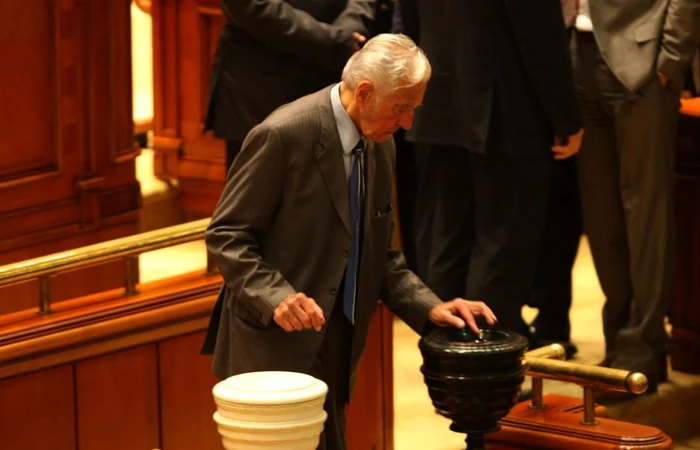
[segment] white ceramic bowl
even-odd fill
[[[222,438],[223,445],[226,450],[314,450],[318,447],[320,435],[323,430],[323,426],[328,414],[322,409],[317,416],[306,420],[271,423],[259,423],[227,419],[217,412],[214,415],[214,419],[217,424],[218,431]]]
[[[213,389],[213,394],[217,408],[214,418],[223,441],[224,447],[228,450],[314,450],[317,446],[327,415],[323,408],[328,389],[324,382],[308,375],[292,372],[255,372],[236,375],[218,383]]]

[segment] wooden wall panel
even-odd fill
[[[53,429],[48,425],[44,438],[64,442],[69,431],[75,436],[65,449],[86,450],[138,449],[189,450],[221,450],[222,446],[212,415],[215,409],[211,388],[219,381],[210,371],[211,358],[199,354],[210,315],[220,288],[221,276],[193,273],[140,285],[138,294],[128,297],[112,291],[60,303],[52,316],[38,316],[29,312],[7,316],[0,315],[0,449],[4,450],[3,423],[14,423],[14,411],[25,397],[30,401],[48,390],[61,390],[48,396],[50,418],[57,412],[62,416]],[[349,450],[393,450],[392,316],[381,304],[372,326],[348,418]],[[13,380],[30,380],[34,394],[17,387]],[[19,415],[28,428],[35,426],[31,420]],[[45,448],[65,450],[58,446],[38,446],[37,450]],[[44,406],[36,399],[37,409]]]
[[[160,448],[157,350],[155,345],[146,345],[76,363],[77,419],[78,447],[82,450],[102,450],[151,449]]]
[[[210,133],[202,134],[210,83],[211,69],[219,33],[224,22],[217,0],[178,0],[172,1],[154,0],[151,5],[153,22],[154,70],[154,128],[155,174],[164,179],[178,179],[180,184],[181,206],[193,217],[211,214],[219,197],[226,175],[224,142],[213,138]]]
[[[74,381],[72,366],[67,365],[56,368],[7,379],[0,381],[0,448],[7,450],[76,450],[75,428]]]
[[[134,158],[139,154],[133,135],[131,81],[130,0],[3,0],[0,6],[0,158],[0,264],[12,263],[100,241],[104,236],[117,237],[137,232],[137,211],[140,206],[140,188],[135,176]],[[119,285],[124,275],[113,268],[97,275],[88,270],[80,281],[56,296],[65,298],[99,291]],[[0,299],[24,297],[25,290],[1,289]]]
[[[205,332],[199,332],[159,342],[159,368],[162,441],[163,449],[170,450],[217,450],[221,448],[221,440],[212,417],[216,409],[212,394],[212,388],[219,381],[211,372],[211,357],[199,355],[204,338]]]
[[[677,260],[675,287],[670,319],[673,326],[671,345],[671,362],[674,370],[700,374],[700,98],[684,102],[684,109],[679,122],[678,135],[676,175]]]
[[[365,353],[362,360],[348,414],[347,434],[348,450],[393,450],[393,373],[392,366],[393,324],[393,317],[386,307],[380,305],[372,323]]]

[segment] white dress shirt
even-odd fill
[[[578,31],[585,32],[593,32],[593,27],[591,19],[590,20],[589,0],[579,0],[578,14],[575,22],[575,26]]]

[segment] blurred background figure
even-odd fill
[[[581,137],[579,112],[574,92],[571,63],[560,0],[515,0],[500,2],[489,0],[420,0],[400,2],[405,18],[418,18],[421,45],[433,65],[434,71],[421,108],[416,111],[414,124],[407,136],[415,145],[418,170],[416,216],[418,273],[442,299],[464,296],[482,300],[498,315],[499,326],[528,335],[528,329],[521,315],[521,308],[530,298],[545,225],[554,157],[566,158],[577,152]]]
[[[606,298],[603,316],[606,356],[601,365],[645,373],[649,379],[648,393],[656,392],[658,383],[667,379],[667,335],[663,324],[671,303],[675,263],[674,170],[676,133],[681,94],[700,36],[700,2],[692,0],[642,0],[621,2],[580,0],[580,9],[576,21],[575,79],[584,122],[585,136],[578,160],[584,225],[600,283]],[[621,397],[616,393],[604,393],[598,400]]]
[[[367,38],[375,10],[375,0],[220,0],[226,22],[220,35],[211,75],[211,91],[204,130],[213,130],[215,137],[226,140],[227,169],[236,156],[247,133],[278,107],[318,90],[337,81],[348,58],[360,48]]]
[[[563,344],[567,351],[567,357],[572,357],[578,350],[571,340],[571,327],[569,314],[572,302],[572,272],[576,258],[582,233],[582,222],[576,157],[555,161],[551,180],[542,248],[533,283],[532,294],[527,305],[538,309],[537,317],[530,323],[529,332],[543,343],[555,341]],[[567,31],[567,39],[571,39],[577,14],[578,0],[561,0],[564,21]]]

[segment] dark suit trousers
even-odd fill
[[[649,83],[636,93],[631,92],[618,81],[602,58],[592,35],[585,33],[578,36],[575,78],[584,121],[584,138],[578,160],[585,232],[588,236],[599,280],[606,297],[603,319],[607,356],[613,359],[613,367],[653,374],[658,370],[658,359],[666,350],[667,338],[664,327],[664,319],[670,304],[675,259],[674,252],[674,149],[680,97],[665,87],[651,74]]]
[[[547,208],[546,222],[540,258],[538,262],[529,305],[540,310],[532,324],[537,330],[538,337],[545,340],[570,341],[570,327],[569,312],[572,302],[572,271],[578,251],[582,230],[582,224],[577,162],[576,157],[554,162],[554,166]]]
[[[462,148],[416,144],[417,166],[419,173],[416,213],[417,255],[418,274],[441,299],[448,300],[457,297],[484,301],[498,317],[500,327],[523,333],[527,331],[521,315],[521,307],[528,300],[540,251],[547,204],[552,162],[550,158],[522,158],[505,155],[492,146],[487,154],[483,155]]]
[[[408,266],[412,271],[416,272],[415,226],[416,170],[415,158],[413,148],[413,144],[405,139],[405,134],[404,130],[400,130],[395,133],[394,138],[396,149],[395,178],[396,178],[396,198],[398,210],[400,236],[401,238],[402,250]]]
[[[336,301],[330,316],[326,323],[327,331],[319,355],[317,362],[312,372],[313,376],[324,381],[328,386],[328,392],[324,408],[328,415],[317,450],[346,450],[345,434],[346,428],[346,409],[349,399],[350,363],[353,332],[353,326],[345,316],[343,312],[343,300],[340,296]]]

